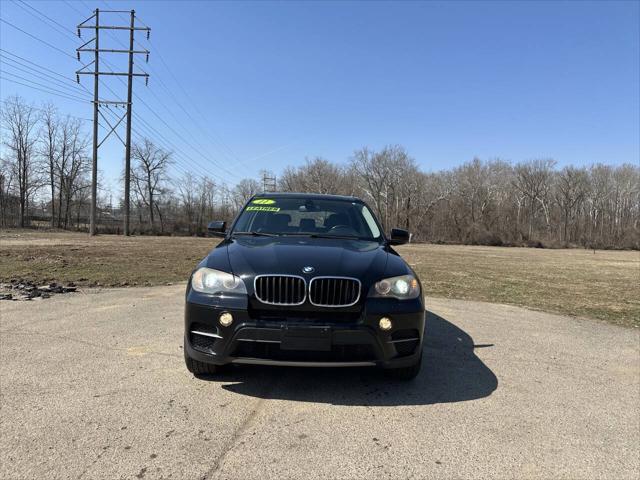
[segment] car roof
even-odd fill
[[[311,193],[291,192],[270,192],[268,193],[256,194],[251,198],[301,198],[319,200],[334,200],[339,201],[362,202],[362,200],[354,196],[335,195]]]

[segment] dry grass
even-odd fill
[[[88,286],[156,285],[184,281],[195,266],[217,243],[216,239],[181,237],[128,237],[105,235],[90,237],[85,234],[65,232],[41,232],[8,230],[0,232],[0,282],[17,278],[43,283],[53,281]]]
[[[569,250],[549,250],[517,248],[428,245],[409,245],[398,249],[422,278],[426,295],[510,304],[564,314],[589,317],[627,326],[640,326],[640,252]],[[176,237],[134,237],[126,238],[107,235],[90,238],[84,234],[64,232],[11,231],[0,231],[0,282],[20,278],[37,282],[74,282],[79,285],[119,286],[124,285],[154,285],[184,281],[194,266],[217,243],[216,239]]]
[[[433,296],[484,301],[522,306],[538,310],[600,319],[616,324],[640,327],[640,251],[601,251],[570,249],[555,250],[518,248],[433,245],[409,245],[397,249],[421,277],[427,295]]]

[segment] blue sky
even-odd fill
[[[550,156],[561,164],[638,163],[640,152],[640,2],[358,2],[208,2],[32,1],[15,3],[2,0],[0,17],[73,55],[78,42],[72,36],[75,26],[95,8],[135,9],[141,21],[153,28],[150,44],[139,34],[139,43],[152,49],[149,66],[140,61],[138,66],[152,74],[148,88],[139,80],[135,86],[134,110],[147,124],[133,120],[139,135],[153,133],[165,146],[179,151],[174,170],[210,173],[232,184],[242,177],[256,177],[262,167],[278,172],[286,165],[301,164],[306,157],[318,156],[345,163],[355,149],[366,145],[375,148],[392,143],[403,144],[426,172],[458,165],[477,156],[515,161]],[[1,22],[0,48],[73,79],[78,62]],[[3,80],[0,84],[2,98],[15,93],[35,102],[55,101],[62,112],[89,119],[93,115],[90,104],[66,100]],[[100,168],[117,189],[125,149],[113,138],[101,149]],[[48,84],[16,69],[5,53],[2,59],[3,77],[21,81],[15,75]],[[55,29],[28,5],[68,28],[66,35]],[[116,80],[105,81],[124,98],[127,90]],[[119,48],[114,38],[104,35],[102,47]],[[109,55],[110,64],[126,66],[116,55]],[[120,23],[124,20],[114,14],[104,20]],[[90,91],[90,76],[81,80]],[[126,31],[115,35],[125,42]]]

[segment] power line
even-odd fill
[[[165,139],[164,142],[169,145],[168,150],[171,150],[176,156],[179,155],[181,159],[184,155],[184,161],[186,166],[191,169],[191,171],[203,177],[213,177],[219,179],[222,183],[226,183],[227,180],[217,174],[210,171],[197,162],[192,158],[183,153],[182,149],[178,148],[171,142]],[[163,137],[156,129],[145,121],[140,117],[136,117],[138,121],[145,125],[147,129],[151,130],[155,135],[150,135],[158,139],[162,139]],[[198,174],[193,167],[197,167],[202,173]]]
[[[86,103],[86,100],[76,100],[75,98],[71,98],[61,94],[42,89],[42,88],[35,87],[31,85],[7,78],[0,75],[0,80],[4,80],[5,82],[9,82],[14,83],[18,85],[22,85],[24,87],[30,88],[33,90],[37,90],[44,93],[48,93],[50,95],[55,95],[59,97],[65,98],[68,100],[72,100],[78,102]]]
[[[221,148],[226,149],[228,153],[220,152],[225,156],[236,162],[236,165],[242,165],[252,160],[240,160],[238,156],[215,132],[206,130],[191,114],[185,107],[176,97],[172,89],[167,86],[158,73],[153,67],[149,66],[151,72],[155,73],[155,77],[160,85],[167,93],[175,104],[180,108],[189,119],[205,136],[213,139]],[[186,98],[191,104],[193,109],[197,111],[205,122],[207,121],[195,102],[194,102],[166,62],[159,49],[155,49],[154,55],[157,55],[164,68],[169,74],[180,89]],[[112,6],[105,0],[100,0],[109,10],[114,10]],[[281,148],[259,155],[258,159]],[[206,159],[214,164],[218,164],[212,159]],[[137,41],[136,42],[142,48],[146,48]],[[154,46],[153,41],[149,39],[149,43]],[[124,18],[121,14],[117,13],[120,18]],[[193,137],[193,133],[189,130],[189,134]],[[110,36],[120,43],[113,35]],[[159,102],[166,107],[164,102]],[[150,90],[153,95],[153,87]],[[232,173],[238,179],[240,177]],[[183,123],[178,122],[181,126]]]
[[[141,98],[135,94],[133,95],[157,118],[168,128],[172,131],[172,133],[191,149],[201,155],[206,162],[212,163],[214,167],[222,170],[233,177],[239,177],[226,169],[213,159],[205,156],[202,152],[203,148],[201,145],[195,147],[185,140],[184,136],[175,131],[175,130]],[[156,99],[165,109],[178,125],[185,129],[189,136],[197,142],[193,134],[188,128],[184,126],[184,123],[179,121],[162,100],[158,98],[153,89],[149,89],[151,93]],[[195,120],[188,113],[170,90],[165,85],[165,88],[175,103],[181,107],[195,124]],[[107,31],[108,34],[121,45],[122,44],[111,32]],[[160,76],[156,74],[156,76],[164,87],[164,84]],[[108,61],[104,60],[104,61],[110,68],[114,68]],[[103,1],[107,8],[111,8],[107,2]],[[204,136],[207,136],[206,131]],[[123,83],[122,79],[119,80]]]
[[[205,137],[212,137],[222,149],[220,153],[238,163],[242,163],[234,152],[213,132],[206,131],[196,119],[191,114],[185,107],[176,97],[172,90],[162,81],[162,77],[156,72],[155,77],[174,102],[184,113],[195,126],[203,133]],[[185,90],[166,63],[159,50],[156,51],[158,57],[165,68],[183,92],[188,101],[193,102]],[[224,167],[220,167],[214,159],[206,159],[224,170]],[[111,9],[112,8],[106,0],[101,0],[104,5]],[[185,129],[194,140],[197,141],[190,130]],[[230,174],[239,178],[238,176],[227,171]],[[160,102],[166,108],[165,102]],[[229,153],[222,151],[226,148]],[[151,93],[155,95],[152,88]],[[153,43],[149,39],[149,44]],[[205,118],[201,113],[203,120]],[[123,16],[118,14],[121,18]]]
[[[161,80],[160,83],[172,98],[177,105],[182,109],[189,118],[200,130],[206,137],[212,137],[216,142],[226,149],[230,154],[224,154],[236,162],[236,166],[245,165],[249,162],[254,160],[260,158],[287,147],[290,143],[259,155],[250,159],[240,160],[239,156],[217,135],[212,130],[206,131],[184,106],[182,102],[178,101],[173,93],[172,89],[168,88]],[[192,109],[196,111],[205,122],[207,121],[195,102],[191,98],[174,74],[171,68],[168,66],[159,50],[156,55],[165,69],[173,79],[184,95],[187,100],[191,103]],[[154,46],[153,40],[149,40],[150,45]],[[162,78],[156,71],[156,77]]]
[[[177,98],[171,89],[161,80],[161,76],[156,73],[156,76],[160,85],[167,93],[172,100],[184,113],[193,124],[203,133],[204,137],[211,137],[215,139],[215,137],[206,131],[200,124],[191,114],[187,108]],[[238,161],[238,159],[231,156],[227,153],[222,150],[220,150],[221,155],[231,159],[232,160]],[[195,139],[193,132],[189,129],[189,135]],[[151,90],[151,91],[153,95],[153,90]],[[216,147],[217,150],[220,147]]]
[[[183,125],[183,129],[190,135],[195,145],[194,150],[198,152],[206,161],[213,163],[216,167],[233,177],[238,175],[233,173],[221,165],[216,161],[206,156],[202,152],[204,149],[200,143],[194,138],[193,132]],[[157,96],[151,89],[152,94],[156,99],[165,109],[173,119],[176,123],[181,124],[175,116]]]
[[[80,120],[84,122],[88,122],[93,120],[86,118],[84,118],[80,117],[69,114],[64,114],[61,116],[65,117],[76,118],[74,119]],[[33,109],[42,112],[47,112],[47,110],[46,109],[33,106],[29,107]]]
[[[0,79],[16,84],[20,85],[36,90],[49,94],[58,96],[69,100],[78,101],[86,104],[89,100],[81,100],[76,97],[72,97],[62,94],[36,87],[14,80],[4,77],[0,75]]]
[[[212,177],[217,177],[223,184],[226,183],[225,179],[203,168],[191,158],[182,153],[182,150],[170,141],[154,127],[148,123],[139,115],[134,112],[132,113],[140,125],[138,130],[133,128],[133,132],[141,139],[152,137],[155,138],[155,142],[167,151],[172,152],[172,156],[176,163],[184,173],[189,173],[193,174],[197,177],[211,180]],[[202,173],[199,173],[193,169],[194,166],[198,167]],[[116,114],[112,111],[108,111],[112,116]]]
[[[155,138],[156,142],[168,150],[174,152],[174,155],[178,155],[178,152],[183,152],[183,148],[178,148],[174,143],[169,141],[166,137],[166,135],[160,132],[154,127],[147,122],[144,118],[135,112],[133,112],[134,118],[152,132],[151,134],[147,134],[146,136]],[[186,159],[185,162],[188,166],[190,164],[198,168],[205,173],[205,175],[199,174],[200,176],[207,177],[215,177],[225,184],[227,180],[219,175],[210,171],[204,167],[194,159],[182,153]],[[145,102],[137,96],[135,97],[142,102],[154,115],[158,116],[158,114]],[[112,89],[107,85],[102,83],[100,84],[112,93],[114,93]],[[178,137],[184,141],[181,136]]]
[[[63,1],[66,5],[72,9],[81,16],[85,14],[85,13],[79,10],[73,6],[73,4],[67,0],[63,0]],[[89,10],[91,10],[90,7]]]
[[[61,116],[66,117],[68,117],[83,121],[83,122],[92,121],[91,119],[79,117],[69,114],[64,114]],[[30,105],[29,108],[38,111],[45,113],[48,111],[48,110]],[[56,111],[58,109],[54,107]]]
[[[18,66],[4,63],[4,68],[8,67],[19,71],[35,77],[38,79],[43,79],[43,77],[52,82],[56,82],[60,85],[56,85],[57,88],[62,88],[71,90],[74,95],[79,92],[76,88],[72,87],[73,84],[70,84],[52,76],[48,74],[39,71],[31,67],[25,66]],[[5,57],[0,56],[4,62],[13,60]],[[46,88],[50,88],[48,84]]]
[[[78,40],[68,28],[61,24],[26,2],[22,0],[18,0],[14,3],[24,11],[32,16],[37,19],[46,24],[50,24],[57,32],[61,34],[72,38],[76,42]],[[39,16],[34,15],[32,11],[37,13]],[[26,10],[25,6],[29,8],[31,10]],[[58,28],[62,26],[62,30]],[[40,17],[44,17],[44,19]]]
[[[55,88],[49,85],[40,83],[30,79],[5,70],[0,70],[0,72],[4,73],[11,76],[15,77],[21,80],[27,81],[32,83],[35,85],[55,91],[61,93],[81,99],[81,97],[76,97],[76,91],[70,92],[59,89],[64,87],[59,87]],[[16,67],[11,67],[14,68]]]
[[[202,152],[202,147],[199,148],[195,147],[180,134],[143,99],[136,94],[134,94],[135,98],[139,101],[166,127],[189,148],[200,155],[205,161],[213,164],[214,168],[223,170],[232,176],[239,178],[239,176],[233,174],[219,165],[212,159],[206,156]],[[176,117],[170,112],[169,113],[175,122],[182,125]],[[110,62],[104,61],[109,66],[111,66]]]
[[[167,93],[171,99],[184,113],[188,118],[203,134],[205,138],[211,138],[217,144],[216,148],[222,155],[234,161],[237,166],[246,164],[249,160],[240,160],[238,156],[215,132],[203,128],[201,123],[193,117],[190,111],[176,97],[172,89],[168,87],[162,79],[162,77],[154,68],[150,66],[150,71],[155,74],[155,78],[160,85]],[[187,92],[166,62],[159,49],[155,48],[155,53],[165,69],[173,79],[184,95],[187,100],[191,103],[193,110],[197,111],[205,122],[207,121]],[[104,5],[109,9],[113,9],[109,3],[105,0],[101,0]],[[214,159],[208,158],[206,160],[221,168]],[[232,175],[233,177],[240,178],[240,176],[229,172],[222,167],[222,170]],[[191,137],[197,143],[191,130],[185,128]],[[158,101],[167,109],[165,102]],[[153,88],[150,89],[151,94],[155,96]],[[139,43],[136,41],[141,48],[146,48]],[[183,122],[177,122],[179,125],[183,126]],[[148,42],[153,45],[152,39]],[[200,153],[200,149],[194,149]],[[118,12],[118,16],[123,17]],[[261,157],[268,153],[258,156]]]
[[[53,74],[70,81],[77,85],[74,80],[70,77],[65,76],[55,71],[42,66],[16,54],[12,52],[6,50],[0,47],[0,56],[3,56],[2,53],[10,55],[13,57],[15,57],[24,62],[26,62],[36,67],[45,71]],[[9,58],[4,55],[6,59],[11,60],[13,59]],[[17,61],[13,60],[15,63],[21,63]],[[27,65],[22,65],[25,66]]]
[[[3,57],[5,61],[8,60],[18,63],[26,68],[32,69],[40,76],[45,76],[52,80],[61,81],[53,77],[53,74],[65,80],[69,81],[71,85],[77,87],[76,93],[82,94],[91,93],[82,84],[78,84],[70,78],[67,77],[53,70],[49,69],[7,50],[0,48],[0,57]],[[44,72],[40,72],[33,67],[14,59],[6,56],[7,54],[31,65],[35,66],[35,67],[44,71]],[[43,73],[48,72],[51,74]]]
[[[197,161],[192,157],[187,157],[191,164],[197,167],[202,171],[208,176],[212,176],[217,178],[224,183],[229,180],[216,173],[208,168],[204,166],[198,161]],[[152,130],[156,132],[156,136],[162,138],[162,134],[153,127],[147,124]],[[177,148],[174,143],[173,150],[178,151],[183,151],[183,149]]]
[[[38,11],[39,14],[46,18],[51,22],[57,25],[63,29],[63,30],[68,31],[68,27],[60,23],[48,16],[42,12],[36,9],[31,5],[23,0],[19,0],[19,1],[27,6],[32,9]]]
[[[211,180],[211,176],[207,174],[203,174],[194,172],[189,164],[189,160],[179,154],[180,150],[175,148],[175,145],[167,145],[161,140],[156,140],[156,143],[167,151],[171,153],[173,162],[172,165],[174,167],[184,174],[190,174],[203,180]],[[133,133],[135,134],[138,140],[144,140],[144,138],[153,137],[157,137],[158,133],[149,133],[148,129],[156,130],[149,125],[144,123],[142,118],[135,118],[144,125],[144,130],[141,125],[137,128],[132,128]],[[108,110],[109,114],[115,117],[116,114],[112,111]],[[161,135],[159,139],[163,138]],[[136,116],[134,112],[134,117]]]
[[[61,53],[75,60],[77,59],[67,52],[36,36],[31,34],[10,22],[9,22],[4,19],[0,17],[0,21],[6,24],[28,36],[40,42]]]
[[[35,63],[16,54],[8,51],[4,49],[0,48],[0,52],[1,51],[10,55],[40,68],[44,70],[52,73],[63,78],[68,78],[61,74],[52,70]],[[22,32],[27,35],[48,45],[48,43],[25,31],[21,29],[18,29]],[[66,55],[68,55],[68,53],[61,50],[56,47],[52,47]],[[90,92],[82,84],[78,85],[88,93]],[[9,23],[4,20],[0,18],[2,22]]]
[[[161,63],[173,79],[176,84],[180,89],[185,97],[191,104],[193,108],[201,117],[205,122],[206,120],[204,116],[198,108],[196,103],[192,99],[165,61],[160,52],[158,50],[157,55]],[[237,155],[220,139],[220,143],[228,149],[234,159],[239,161]],[[154,45],[152,41],[148,42],[153,46]]]

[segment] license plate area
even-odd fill
[[[284,350],[323,351],[331,351],[332,345],[332,341],[331,328],[319,326],[317,327],[294,327],[290,326],[283,329],[282,334],[280,348]]]

